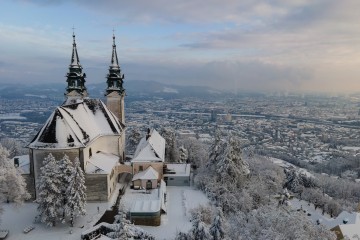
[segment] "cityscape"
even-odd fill
[[[135,128],[144,134],[149,127],[160,129],[166,127],[175,128],[177,136],[186,136],[196,138],[208,145],[212,143],[216,129],[234,132],[240,138],[245,151],[253,151],[267,155],[282,158],[301,166],[308,164],[314,165],[318,163],[331,161],[335,153],[360,157],[359,153],[360,131],[359,99],[357,95],[336,97],[332,96],[277,95],[270,95],[260,94],[256,96],[240,96],[228,97],[221,95],[217,97],[200,99],[195,96],[191,98],[170,98],[164,99],[157,97],[127,101],[126,105],[127,121],[127,132]],[[12,138],[17,140],[25,147],[50,115],[52,110],[59,104],[59,100],[49,100],[48,98],[26,97],[22,99],[1,99],[0,122],[1,138]]]

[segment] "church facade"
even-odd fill
[[[113,36],[112,55],[107,77],[106,100],[106,104],[99,99],[90,99],[85,84],[86,75],[83,71],[79,58],[74,33],[73,36],[73,44],[71,61],[67,75],[67,86],[65,94],[65,100],[63,104],[57,107],[29,145],[30,177],[36,187],[40,174],[40,168],[42,167],[44,158],[51,153],[59,161],[65,154],[72,160],[79,158],[81,165],[86,177],[85,182],[87,189],[87,201],[105,201],[109,199],[115,190],[118,176],[121,171],[131,171],[131,167],[127,170],[127,166],[123,165],[125,158],[125,121],[124,104],[125,90],[123,86],[124,75],[121,72],[116,51],[115,36]],[[37,193],[36,188],[31,191],[35,199]]]

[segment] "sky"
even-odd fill
[[[238,91],[360,92],[360,0],[270,0],[266,1],[250,0],[136,0],[129,1],[111,0],[98,1],[92,0],[0,0],[0,83],[19,83],[23,84],[42,83],[65,83],[71,56],[73,26],[75,34],[80,61],[87,76],[87,84],[104,82],[111,59],[112,39],[113,29],[115,34],[120,65],[126,81],[143,80],[151,80],[170,84],[208,86],[216,89]]]

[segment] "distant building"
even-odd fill
[[[50,153],[58,160],[62,158],[65,154],[72,160],[79,158],[82,168],[85,173],[85,183],[87,187],[87,200],[108,200],[114,191],[120,169],[122,171],[127,168],[121,165],[124,161],[125,157],[125,124],[124,101],[125,91],[123,87],[123,82],[124,76],[121,72],[118,61],[115,42],[115,36],[113,36],[113,41],[111,62],[107,79],[106,98],[108,103],[104,104],[100,99],[90,99],[85,84],[86,74],[82,72],[82,67],[80,63],[75,40],[75,36],[73,33],[73,45],[71,61],[67,75],[67,86],[65,94],[65,102],[60,106],[56,108],[44,125],[32,141],[28,144],[30,165],[29,176],[32,180],[35,187],[40,175],[40,168],[42,167],[44,158]],[[28,189],[36,199],[37,192],[35,189]]]

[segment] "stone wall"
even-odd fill
[[[108,181],[107,180],[108,176],[105,174],[86,174],[85,177],[85,183],[87,188],[86,191],[87,197],[87,201],[108,201],[109,196],[108,195],[108,184],[107,186]]]
[[[131,221],[136,225],[153,226],[160,226],[161,224],[161,216],[160,214],[157,216],[153,216],[149,217],[143,216],[145,217],[138,216],[134,217],[134,216],[131,217]]]

